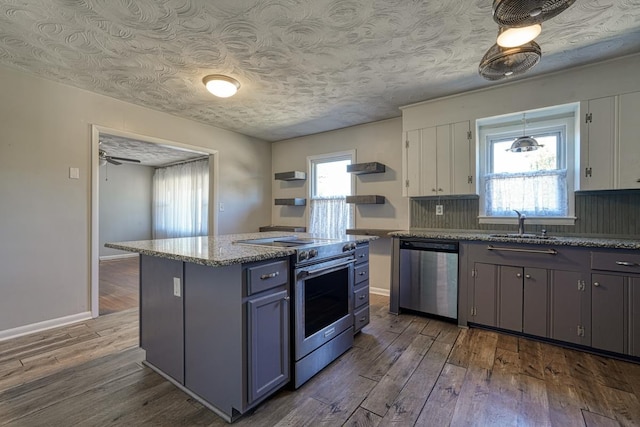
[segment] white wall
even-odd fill
[[[385,205],[356,205],[355,228],[366,229],[402,230],[408,228],[408,199],[402,197],[402,152],[401,148],[402,134],[402,123],[400,118],[396,118],[298,138],[276,142],[272,147],[273,173],[295,170],[310,172],[306,169],[308,156],[356,149],[356,163],[377,161],[386,165],[386,172],[380,174],[360,175],[356,176],[356,195],[383,195],[386,199]],[[370,268],[370,287],[385,290],[389,290],[391,239],[385,238],[371,243]],[[279,225],[308,226],[308,207],[276,206],[272,205],[272,224]],[[274,198],[308,197],[309,181],[275,181],[272,174],[271,178],[273,185],[272,192]]]
[[[0,225],[0,332],[40,322],[90,312],[91,124],[220,151],[219,201],[225,203],[225,212],[218,212],[219,234],[255,231],[270,218],[271,192],[271,144],[251,137],[162,113],[38,78],[10,69],[0,68]],[[69,179],[69,167],[79,167],[81,179]]]
[[[104,247],[104,243],[109,242],[140,240],[147,240],[152,238],[152,184],[154,171],[153,167],[123,163],[122,165],[116,166],[109,164],[99,167],[99,254],[101,258],[129,253],[114,249]]]

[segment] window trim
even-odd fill
[[[573,103],[536,110],[526,111],[527,119],[526,134],[533,134],[545,133],[549,130],[565,128],[565,142],[559,147],[560,155],[559,162],[567,171],[567,201],[568,211],[566,216],[532,217],[527,217],[527,223],[543,225],[574,225],[576,220],[575,213],[575,195],[580,158],[579,141],[579,103]],[[514,224],[518,219],[513,216],[487,216],[485,210],[485,176],[491,167],[492,155],[489,148],[490,140],[503,139],[509,137],[522,136],[523,132],[522,118],[523,112],[519,112],[507,115],[476,120],[476,134],[478,138],[477,174],[476,189],[479,196],[479,207],[478,220],[480,224]]]

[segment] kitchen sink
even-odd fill
[[[523,233],[525,234],[511,233],[498,233],[496,234],[490,234],[489,237],[503,238],[520,239],[534,239],[549,240],[553,240],[557,237],[537,234],[531,234]]]

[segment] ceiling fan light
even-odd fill
[[[240,87],[240,83],[236,80],[230,77],[222,75],[209,75],[203,78],[203,82],[209,92],[218,97],[225,98],[232,96],[237,92]]]
[[[497,43],[499,46],[507,48],[520,46],[533,40],[540,34],[542,29],[540,24],[535,24],[530,26],[517,28],[509,28],[501,27],[497,39]]]

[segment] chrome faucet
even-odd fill
[[[517,213],[518,217],[518,233],[519,235],[523,235],[524,233],[524,225],[526,217],[525,214],[518,212],[520,211],[514,210]]]

